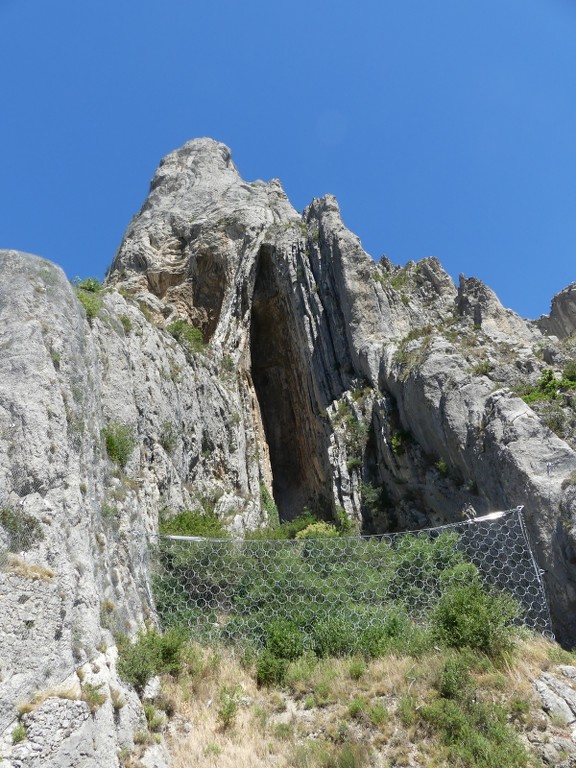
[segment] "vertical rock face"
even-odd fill
[[[348,516],[369,533],[414,528],[458,520],[472,508],[480,513],[523,505],[539,563],[545,569],[558,637],[569,644],[576,642],[575,563],[576,458],[569,393],[532,407],[514,393],[515,386],[538,383],[546,366],[558,375],[576,354],[571,339],[564,299],[555,300],[550,325],[529,323],[502,307],[494,293],[475,278],[462,278],[458,289],[435,258],[397,268],[385,260],[376,265],[344,225],[334,197],[314,200],[301,216],[292,208],[278,181],[244,183],[223,144],[203,138],[188,143],[162,161],[141,212],[131,222],[88,319],[61,271],[41,259],[13,252],[0,252],[0,499],[5,521],[22,518],[38,536],[4,559],[0,580],[3,613],[0,696],[5,729],[15,716],[15,706],[66,680],[76,668],[102,656],[109,673],[102,685],[122,687],[114,674],[113,631],[135,631],[151,611],[144,538],[157,530],[159,517],[187,509],[214,510],[237,535],[267,522],[265,491],[273,494],[281,519],[291,519],[307,508],[328,520]],[[114,747],[128,745],[139,714],[136,702],[131,715],[114,733],[108,765],[116,765]],[[120,428],[129,436],[127,455],[115,463],[105,449],[105,436]],[[32,566],[47,570],[35,579]]]
[[[133,520],[128,529],[126,521],[106,512],[105,497],[115,483],[102,451],[100,431],[103,425],[100,370],[96,345],[88,329],[84,313],[62,271],[42,259],[14,252],[0,252],[0,507],[3,543],[0,554],[0,733],[14,722],[17,707],[30,707],[36,693],[61,702],[51,708],[44,703],[27,716],[31,738],[14,749],[15,765],[48,766],[65,764],[63,756],[75,750],[73,726],[68,737],[62,736],[58,707],[68,707],[71,720],[83,734],[87,766],[116,766],[118,745],[129,747],[140,713],[134,697],[117,678],[108,650],[113,644],[111,629],[137,627],[149,607],[146,570],[142,567],[144,519]],[[84,685],[97,678],[90,663],[100,668],[97,682],[106,698],[98,715],[99,729],[94,723],[75,670],[84,667]],[[122,716],[114,721],[110,690],[117,690],[129,704]],[[105,728],[109,735],[103,742],[96,735]],[[70,693],[70,700],[57,699],[58,693]]]

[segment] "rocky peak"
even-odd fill
[[[474,277],[467,278],[461,274],[456,302],[456,311],[462,317],[469,318],[473,324],[487,333],[501,337],[508,336],[519,340],[535,342],[537,339],[529,324],[513,311],[504,307],[494,292],[479,279]]]
[[[553,297],[551,307],[550,315],[544,315],[535,323],[545,334],[557,336],[560,339],[565,339],[576,333],[576,281],[565,288]]]

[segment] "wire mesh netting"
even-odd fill
[[[518,621],[534,631],[551,634],[550,616],[540,572],[532,554],[520,508],[438,528],[402,533],[363,537],[292,540],[220,540],[166,536],[155,537],[152,548],[153,584],[158,614],[163,627],[188,627],[200,641],[244,642],[261,640],[270,622],[282,618],[307,629],[323,621],[343,620],[358,633],[388,620],[399,610],[415,622],[425,624],[441,597],[453,585],[479,579],[488,590],[509,593],[518,604]]]

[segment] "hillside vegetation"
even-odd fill
[[[150,632],[131,648],[131,660],[124,656],[124,673],[129,676],[143,647],[157,647],[157,664],[169,644],[170,670],[161,674],[161,691],[144,700],[149,725],[134,753],[125,756],[125,767],[139,766],[138,753],[164,731],[175,768],[199,767],[242,768],[272,766],[302,768],[346,768],[407,766],[413,768],[518,768],[550,765],[567,767],[574,748],[566,722],[556,715],[547,716],[531,683],[544,671],[555,673],[560,662],[574,663],[574,658],[548,640],[530,637],[516,638],[515,649],[495,658],[468,648],[448,648],[436,645],[417,654],[394,650],[374,659],[360,654],[320,658],[309,651],[285,663],[281,680],[262,682],[258,657],[229,649],[201,647],[189,641],[177,643],[172,632],[162,638]]]

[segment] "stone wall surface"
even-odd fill
[[[162,160],[140,213],[130,223],[89,319],[62,271],[42,259],[13,251],[0,251],[0,507],[24,521],[19,546],[5,544],[0,573],[0,726],[12,765],[118,765],[118,752],[131,746],[142,715],[136,696],[116,677],[113,635],[120,631],[132,634],[154,616],[145,540],[157,531],[159,519],[189,508],[215,512],[237,535],[269,522],[266,492],[273,494],[281,519],[290,519],[308,507],[330,521],[344,514],[368,533],[440,525],[469,515],[522,505],[539,564],[546,572],[556,634],[566,644],[576,643],[575,576],[576,442],[568,427],[572,405],[570,397],[532,407],[514,393],[517,385],[536,384],[547,366],[558,375],[573,356],[571,314],[565,296],[555,300],[549,322],[530,323],[502,306],[492,291],[475,278],[462,277],[457,287],[435,258],[396,267],[385,259],[375,264],[343,222],[335,198],[314,199],[301,216],[292,208],[278,181],[244,183],[224,146],[209,139],[192,140]],[[107,700],[93,713],[82,697],[81,680],[70,698],[48,695],[27,714],[27,742],[8,747],[19,708],[40,694],[55,693],[86,664],[96,666]],[[106,455],[105,430],[124,427],[134,439],[123,467]],[[111,690],[132,703],[115,716]],[[177,330],[197,328],[191,344]]]

